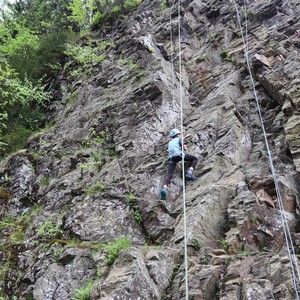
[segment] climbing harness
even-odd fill
[[[257,109],[259,116],[264,137],[265,145],[267,150],[269,162],[274,183],[279,206],[279,209],[282,221],[284,232],[287,249],[291,267],[293,284],[295,293],[298,300],[300,299],[298,291],[297,282],[298,280],[298,286],[300,282],[300,275],[298,262],[297,257],[295,253],[292,239],[288,222],[285,215],[285,212],[280,190],[278,182],[271,152],[269,146],[266,132],[261,111],[260,107],[253,77],[250,66],[249,56],[248,41],[248,34],[247,9],[247,0],[244,0],[245,21],[246,21],[245,29],[246,33],[244,38],[243,30],[239,14],[238,6],[236,0],[232,0],[234,4],[241,33],[244,48],[247,67],[249,72],[252,86],[256,102]]]

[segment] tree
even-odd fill
[[[20,24],[21,24],[32,31],[38,34],[46,34],[54,31],[58,31],[71,25],[70,20],[66,17],[70,15],[70,11],[68,7],[72,1],[72,0],[30,0],[18,0],[10,6],[15,20]]]

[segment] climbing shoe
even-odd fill
[[[191,171],[188,171],[185,176],[186,180],[190,181],[194,181],[197,180],[197,176],[196,178]]]
[[[167,192],[166,188],[163,188],[161,191],[161,200],[164,200],[165,201],[167,197]]]

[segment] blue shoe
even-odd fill
[[[167,197],[167,190],[164,188],[162,189],[160,195],[161,193],[161,200],[164,200],[165,201]]]
[[[192,172],[190,172],[190,171],[186,173],[185,178],[185,179],[189,181],[193,181],[197,180],[197,177],[194,176]]]

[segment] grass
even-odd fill
[[[105,186],[102,182],[98,181],[98,182],[89,188],[88,189],[86,193],[86,194],[90,196],[94,196],[97,192],[101,192],[105,191]]]
[[[85,288],[78,289],[76,290],[73,297],[72,296],[72,300],[89,300],[90,298],[90,294],[93,287],[93,282],[89,281]]]
[[[106,261],[108,265],[112,265],[114,263],[118,256],[120,251],[124,249],[127,249],[131,247],[131,243],[129,239],[126,237],[122,238],[121,238],[113,242],[108,243],[108,244],[103,246],[108,252],[108,254],[106,256]]]

